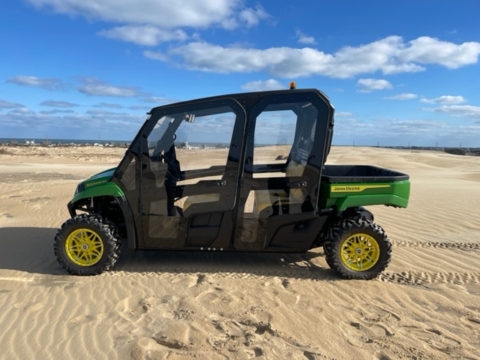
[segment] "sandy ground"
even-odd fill
[[[381,206],[369,208],[394,243],[393,260],[387,269],[378,279],[370,281],[342,281],[328,268],[321,248],[302,255],[154,252],[124,253],[113,270],[96,277],[78,277],[67,275],[53,255],[53,239],[57,229],[68,217],[66,206],[80,180],[118,163],[126,149],[94,148],[3,148],[0,164],[0,358],[9,359],[307,359],[480,359],[480,157],[464,157],[433,152],[349,147],[333,148],[328,162],[340,164],[374,164],[410,173],[412,184],[411,202],[408,209],[394,209]]]

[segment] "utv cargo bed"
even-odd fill
[[[322,179],[330,183],[341,182],[377,182],[409,180],[409,176],[406,174],[392,170],[387,169],[374,166],[364,165],[325,165],[322,175]]]
[[[408,204],[410,189],[409,175],[388,169],[373,166],[363,165],[325,165],[322,175],[322,182],[321,189],[324,201],[321,207],[328,208],[335,207],[337,210],[342,211],[350,207],[385,204],[383,205],[406,208]]]

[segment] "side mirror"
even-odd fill
[[[195,121],[195,114],[185,114],[185,119],[183,119],[189,123],[194,123]]]

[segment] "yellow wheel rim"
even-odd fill
[[[377,241],[371,236],[363,233],[359,233],[350,236],[342,242],[340,251],[342,263],[348,268],[354,271],[365,271],[371,269],[378,261],[380,254],[380,247]]]
[[[99,262],[102,257],[104,250],[103,242],[99,234],[92,230],[91,229],[81,228],[70,233],[65,243],[65,250],[68,257],[74,264],[81,266],[91,266]]]

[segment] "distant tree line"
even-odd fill
[[[445,148],[444,151],[445,152],[450,154],[459,155],[466,155],[466,151],[460,148]]]

